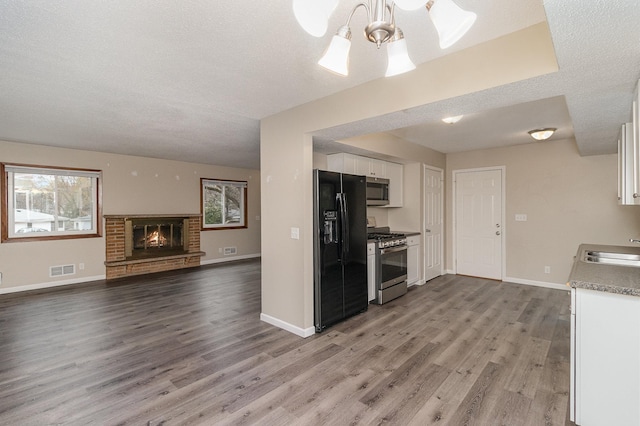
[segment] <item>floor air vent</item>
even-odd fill
[[[237,254],[237,247],[224,247],[224,255],[232,255]]]
[[[72,265],[68,265],[54,266],[50,267],[50,277],[55,277],[75,274],[75,265],[71,264]]]

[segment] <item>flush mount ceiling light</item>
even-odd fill
[[[364,30],[365,38],[379,47],[387,42],[388,67],[385,76],[393,76],[413,70],[415,66],[408,55],[407,44],[402,31],[395,24],[395,7],[405,10],[416,10],[425,6],[438,34],[440,48],[445,49],[457,42],[472,26],[477,17],[475,13],[463,10],[451,0],[363,0],[352,8],[345,25],[340,27],[318,64],[331,71],[344,76],[348,75],[349,55],[351,44],[351,34],[350,23],[355,11],[361,7],[367,11],[368,24]],[[316,37],[321,37],[326,33],[329,18],[336,8],[339,0],[293,0],[293,8],[295,17],[304,30]]]
[[[554,133],[557,129],[555,128],[546,128],[542,129],[538,129],[532,130],[528,132],[531,136],[533,138],[538,141],[545,140],[549,139]]]
[[[454,116],[442,118],[442,121],[447,124],[454,124],[461,120],[463,117],[463,115],[457,115],[459,116]]]

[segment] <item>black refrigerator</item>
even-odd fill
[[[367,268],[366,188],[366,177],[325,171],[314,170],[314,319],[316,332],[320,332],[333,324],[366,310],[368,305]]]

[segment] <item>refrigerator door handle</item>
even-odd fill
[[[336,236],[335,241],[338,245],[338,254],[339,258],[338,261],[341,261],[344,256],[344,247],[343,234],[342,236],[343,230],[343,219],[344,221],[343,212],[342,197],[342,193],[336,193],[336,202],[338,213],[338,220],[340,223],[336,223],[335,230]]]
[[[350,243],[350,229],[349,222],[348,209],[347,198],[345,193],[341,193],[342,203],[341,201],[342,229],[343,251],[343,258],[345,261],[348,259]]]

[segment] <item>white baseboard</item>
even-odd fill
[[[96,275],[98,276],[93,276],[71,279],[50,282],[31,284],[30,285],[18,286],[4,288],[0,288],[0,294],[7,294],[19,292],[37,290],[50,288],[93,281],[102,280],[106,279],[106,275]]]
[[[509,282],[518,284],[522,284],[535,286],[549,288],[559,290],[569,291],[571,289],[564,284],[553,283],[523,279],[511,277],[505,277],[502,282]]]
[[[509,282],[519,284],[529,285],[548,288],[559,290],[570,290],[565,284],[552,283],[525,279],[510,277],[505,277],[501,280],[504,282]],[[452,270],[445,270],[444,273],[449,274],[456,275],[456,272]]]
[[[305,329],[298,327],[276,318],[263,313],[261,313],[260,316],[261,321],[265,322],[277,327],[285,330],[292,333],[304,338],[311,336],[315,334],[315,327],[310,327]]]
[[[201,258],[200,265],[207,265],[227,262],[234,261],[261,257],[261,256],[260,252],[256,254],[249,254],[247,255],[233,256],[215,259],[203,260]]]
[[[28,291],[44,289],[67,285],[106,279],[106,275],[99,275],[95,276],[91,276],[64,280],[33,284],[21,286],[16,286],[4,288],[0,288],[0,295]],[[201,265],[213,264],[260,257],[260,254],[251,254],[249,255],[245,255],[208,260],[209,261],[201,261]]]

